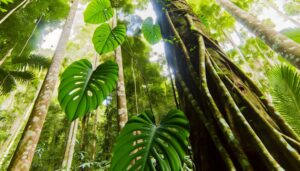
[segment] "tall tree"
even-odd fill
[[[71,123],[69,132],[68,139],[66,145],[64,157],[62,164],[62,169],[67,170],[65,171],[70,171],[71,169],[72,163],[74,152],[76,140],[76,136],[78,127],[78,123],[79,119],[77,119]]]
[[[118,113],[118,117],[119,129],[122,129],[125,125],[128,119],[127,105],[125,87],[124,77],[123,68],[123,63],[122,58],[121,47],[119,46],[115,51],[115,55],[116,63],[118,64],[119,68],[117,86],[117,101]],[[112,23],[113,27],[117,26],[117,13],[116,13],[113,18],[113,19]]]
[[[152,0],[155,10],[162,32],[163,37],[166,41],[165,46],[167,60],[174,70],[180,101],[187,116],[190,122],[191,133],[190,137],[196,168],[198,170],[296,170],[300,167],[299,142],[299,137],[281,117],[277,114],[269,103],[264,97],[264,95],[250,79],[234,64],[229,59],[220,47],[216,41],[212,40],[199,19],[184,0]]]
[[[267,44],[275,51],[277,52],[292,63],[299,68],[300,68],[300,45],[280,33],[279,33],[272,28],[267,26],[260,21],[255,17],[249,14],[245,11],[241,9],[234,4],[228,0],[215,0],[223,7],[241,23],[250,31],[254,33],[256,36],[260,38]]]
[[[53,92],[54,89],[58,80],[59,72],[67,42],[69,38],[74,18],[76,13],[77,7],[79,0],[75,0],[70,10],[69,15],[64,26],[61,36],[51,63],[40,91],[35,103],[29,119],[15,153],[12,160],[10,164],[10,170],[18,170],[24,171],[29,170],[35,151],[46,116]]]
[[[263,0],[263,1],[267,6],[268,7],[272,8],[272,9],[278,13],[282,18],[293,23],[295,26],[300,27],[300,22],[299,22],[296,20],[288,16],[283,12],[280,10],[279,9],[274,3],[274,2],[269,1],[271,0]]]

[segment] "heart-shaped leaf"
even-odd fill
[[[110,52],[114,50],[120,45],[124,42],[126,35],[126,26],[121,24],[116,26],[115,28],[111,29],[110,25],[106,23],[105,23],[101,25],[95,30],[92,41],[97,52],[101,55],[105,53]]]
[[[150,44],[154,44],[158,43],[161,39],[161,35],[160,26],[157,24],[153,24],[153,19],[150,17],[149,17],[143,22],[142,27],[142,31],[145,38]]]
[[[182,166],[188,145],[188,138],[189,134],[188,129],[188,122],[183,113],[178,110],[171,110],[168,114],[164,115],[159,124],[156,123],[154,115],[150,112],[143,113],[137,116],[133,116],[127,123],[121,132],[117,139],[113,154],[112,162],[110,170],[115,171],[128,170],[132,171],[139,170],[154,170],[156,169],[162,171],[176,171],[183,170]]]
[[[96,109],[102,102],[111,92],[115,88],[118,77],[118,65],[114,62],[108,61],[100,65],[93,71],[92,65],[87,59],[83,59],[73,63],[63,72],[59,88],[58,99],[62,108],[65,112],[69,120],[74,120],[79,117],[83,116],[92,110]]]
[[[111,8],[110,0],[92,0],[87,7],[84,13],[84,20],[86,23],[97,24],[102,23],[108,20],[113,17],[114,13],[114,11],[112,7]]]

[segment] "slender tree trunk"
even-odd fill
[[[97,128],[98,120],[99,120],[98,117],[98,110],[95,110],[94,119],[93,127],[93,131],[94,137],[92,145],[92,159],[94,162],[96,157],[97,151],[97,130],[98,126]]]
[[[19,5],[14,8],[15,9],[10,10],[10,12],[5,15],[0,21],[0,25],[11,15],[23,5],[28,1],[31,1],[29,0],[25,0],[23,1],[19,4]]]
[[[38,93],[36,93],[36,95],[29,107],[24,114],[23,117],[14,122],[14,123],[11,129],[12,134],[11,135],[5,142],[4,144],[1,144],[0,155],[1,156],[0,163],[0,170],[3,169],[3,170],[6,169],[7,165],[8,164],[5,164],[9,162],[12,156],[10,156],[8,155],[13,151],[11,150],[16,150],[12,147],[14,147],[14,145],[17,141],[18,135],[20,135],[25,126],[28,119],[32,110],[34,103],[38,95]],[[37,92],[39,92],[42,84],[42,82],[40,82],[38,87]],[[9,158],[7,157],[11,157]],[[9,161],[6,161],[7,160]]]
[[[280,16],[286,20],[287,20],[293,23],[295,26],[300,27],[300,22],[299,22],[296,20],[288,16],[284,13],[277,8],[279,7],[275,7],[277,6],[268,0],[263,0],[263,1],[267,6],[268,7],[272,8],[273,10],[277,12]]]
[[[277,52],[292,63],[299,68],[300,68],[300,44],[299,44],[288,38],[280,33],[279,33],[272,28],[265,25],[255,17],[251,15],[244,11],[228,0],[215,0],[232,15],[250,31],[254,33],[256,36],[260,38],[275,51]]]
[[[115,55],[116,63],[118,64],[119,68],[117,86],[117,99],[118,117],[118,121],[119,129],[121,130],[125,125],[128,120],[127,107],[126,97],[125,86],[123,68],[122,55],[121,51],[121,47],[119,46],[115,51]],[[115,14],[113,20],[113,26],[114,28],[117,24],[117,14]]]
[[[87,148],[89,144],[87,133],[88,133],[88,128],[89,118],[91,114],[92,113],[89,113],[85,115],[82,120],[81,125],[81,143],[80,150],[84,155],[84,157],[80,160],[81,164],[85,163],[88,160],[86,160],[88,156],[88,152]],[[80,168],[81,171],[87,170],[86,169],[86,168]]]
[[[74,154],[74,152],[76,141],[76,136],[78,127],[78,123],[79,119],[77,119],[71,123],[69,132],[68,139],[65,150],[64,158],[62,164],[62,169],[66,171],[70,171],[71,170],[72,162]]]
[[[250,66],[248,62],[245,57],[245,56],[241,50],[238,46],[234,41],[230,35],[225,31],[223,31],[223,35],[224,34],[226,39],[229,41],[233,48],[234,49],[237,51],[244,64],[245,67],[246,65],[246,70],[249,74],[249,72],[252,73],[253,71],[253,70]],[[254,74],[253,73],[252,78],[259,87],[263,87],[262,86]]]
[[[267,56],[265,52],[261,49],[256,39],[255,44],[255,46],[259,53],[260,53],[270,66],[271,67],[275,65],[276,61],[272,61],[269,56]]]
[[[14,48],[11,48],[6,54],[0,61],[0,66],[6,61],[11,54]]]
[[[134,84],[134,92],[135,102],[136,114],[140,113],[139,112],[138,102],[137,89],[136,77],[135,73],[133,60],[135,59],[131,58],[131,66],[132,76]]]
[[[111,136],[112,128],[112,123],[113,125],[112,118],[112,112],[109,110],[110,106],[107,106],[106,110],[105,111],[106,118],[104,137],[104,142],[102,147],[103,151],[103,156],[102,160],[109,160],[110,158],[112,143],[111,144],[112,134]]]
[[[230,35],[225,31],[223,31],[223,33],[226,39],[229,41],[233,48],[234,49],[237,51],[241,58],[243,62],[247,65],[248,69],[252,70],[251,69],[250,66],[248,64],[246,59],[244,55],[238,46],[234,41]]]
[[[197,15],[193,13],[191,9],[184,0],[152,0],[153,4],[162,32],[163,38],[167,40],[177,40],[172,43],[165,42],[165,47],[167,60],[174,71],[180,100],[186,115],[190,122],[190,126],[191,132],[190,137],[196,168],[196,170],[295,170],[300,169],[300,142],[298,136],[274,110],[274,109],[264,97],[264,95],[257,87],[226,55],[222,50],[216,41],[212,40]]]
[[[25,43],[22,49],[19,54],[19,58],[20,57],[27,46],[29,42],[30,38],[31,39],[35,32],[38,26],[42,19],[43,15],[41,16],[40,16],[33,30],[28,38]]]
[[[58,80],[59,72],[66,46],[68,41],[76,11],[79,0],[74,0],[68,17],[64,26],[63,31],[61,36],[51,63],[40,91],[35,103],[29,119],[15,153],[11,162],[9,170],[24,171],[29,170],[35,151],[46,116],[53,92],[54,89]]]
[[[245,42],[245,40],[239,32],[239,30],[238,32],[235,26],[234,31],[236,35],[237,35],[239,39],[241,44],[244,44]]]

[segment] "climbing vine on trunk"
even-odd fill
[[[216,41],[212,40],[199,19],[184,0],[152,0],[164,40],[166,40],[165,46],[167,61],[174,71],[180,100],[191,125],[191,133],[190,138],[195,162],[196,166],[196,170],[229,170],[278,170],[282,169],[291,170],[297,170],[300,166],[300,145],[299,138],[285,121],[281,117],[264,97],[264,95],[257,87],[225,54]]]

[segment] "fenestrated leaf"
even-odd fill
[[[275,107],[279,112],[299,135],[300,135],[300,74],[297,70],[297,69],[292,66],[286,65],[280,65],[275,67],[269,72],[268,77],[270,82],[272,99]]]
[[[154,115],[150,112],[143,113],[137,116],[133,116],[127,123],[118,137],[114,148],[111,169],[112,171],[139,170],[152,170],[157,167],[159,171],[182,170],[182,168],[186,150],[188,145],[188,122],[183,113],[178,110],[172,110],[162,118],[160,123],[156,124]]]
[[[62,108],[65,112],[69,120],[73,120],[79,117],[83,116],[92,110],[96,109],[102,102],[111,92],[115,88],[118,77],[118,65],[114,62],[108,61],[100,65],[93,71],[92,65],[87,59],[83,59],[73,63],[63,72],[59,89],[58,95],[58,99]]]
[[[110,0],[92,0],[87,7],[84,13],[84,20],[86,23],[97,24],[102,23],[108,20],[113,17],[114,13],[114,11],[112,7],[111,8]]]
[[[100,55],[105,53],[110,52],[114,50],[120,45],[124,42],[126,35],[126,26],[121,24],[112,29],[111,28],[109,24],[106,23],[101,25],[95,30],[92,41],[96,50]]]
[[[294,28],[290,29],[286,29],[280,32],[289,38],[293,40],[298,43],[300,43],[300,28]]]
[[[145,38],[150,44],[154,44],[158,43],[161,39],[161,37],[160,26],[157,24],[153,24],[153,19],[150,17],[149,17],[143,22],[142,27],[142,31]]]

